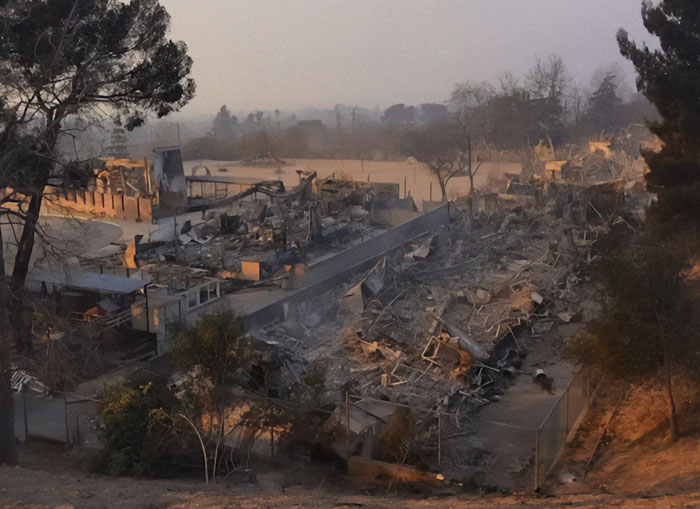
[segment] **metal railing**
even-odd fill
[[[114,314],[103,315],[95,319],[88,322],[90,326],[100,331],[107,330],[111,328],[116,327],[128,322],[132,320],[132,313],[131,309],[127,309],[118,313]]]
[[[71,312],[70,318],[78,322],[77,329],[95,335],[106,331],[112,328],[120,326],[132,320],[132,313],[131,309],[127,309],[115,314],[97,315],[93,315],[77,312]]]

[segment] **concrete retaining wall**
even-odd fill
[[[355,272],[368,268],[379,258],[415,238],[429,232],[435,232],[443,225],[447,226],[449,222],[449,203],[413,220],[398,226],[360,244],[310,266],[306,281],[307,286],[247,316],[247,324],[250,329],[260,327],[273,321],[285,319],[290,306],[297,306],[312,299],[333,288],[345,280]]]
[[[60,443],[78,444],[91,447],[100,447],[95,418],[98,413],[98,402],[91,400],[68,398],[62,394],[56,394],[51,397],[39,395],[30,391],[13,394],[14,404],[14,410],[15,436],[18,441],[24,442],[29,438],[35,438]]]
[[[14,394],[15,428],[16,438],[23,441],[30,437],[62,443],[68,443],[68,438],[65,398],[61,397],[41,397],[31,394],[20,394]]]

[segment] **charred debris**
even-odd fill
[[[452,472],[455,479],[480,460],[478,456],[444,448],[444,439],[458,440],[474,432],[470,423],[484,406],[497,402],[517,377],[529,377],[547,393],[556,389],[544,366],[535,370],[523,368],[532,346],[543,341],[553,342],[552,351],[559,356],[564,338],[551,332],[557,325],[585,321],[596,311],[591,287],[585,284],[587,267],[595,258],[596,238],[616,223],[632,228],[651,197],[643,190],[643,160],[608,141],[591,143],[587,148],[572,147],[562,160],[553,149],[520,174],[492,180],[488,186],[450,204],[450,223],[388,251],[374,261],[374,266],[290,308],[284,319],[248,331],[266,360],[260,384],[275,388],[267,396],[278,398],[291,392],[311,364],[322,367],[326,395],[317,403],[332,414],[317,436],[321,446],[366,472],[368,460],[407,465],[418,471]],[[398,185],[321,179],[314,173],[300,174],[298,186],[288,190],[280,181],[236,182],[238,192],[228,192],[232,183],[227,181],[225,191],[206,200],[189,192],[186,210],[109,255],[82,267],[103,274],[123,273],[140,278],[139,289],[121,307],[107,306],[109,298],[102,298],[91,316],[93,337],[130,320],[132,328],[158,336],[156,354],[167,350],[167,322],[187,320],[211,309],[210,301],[224,302],[226,295],[261,287],[288,289],[303,288],[309,265],[421,215],[411,198],[400,199]],[[187,184],[220,184],[206,175]]]
[[[140,270],[152,276],[156,284],[169,283],[179,274],[186,278],[186,273],[201,273],[227,281],[231,289],[239,289],[252,283],[261,284],[280,282],[289,272],[291,267],[305,266],[320,258],[359,243],[375,234],[393,226],[392,219],[385,211],[400,207],[413,217],[419,215],[412,200],[398,200],[398,186],[317,179],[316,173],[300,176],[300,185],[288,191],[280,181],[254,183],[240,193],[190,206],[185,213],[172,218],[172,223],[164,224],[147,238],[138,235],[122,255],[117,253],[111,260],[101,260],[102,267],[123,265]]]
[[[576,179],[560,173],[546,175],[544,160],[529,178],[508,175],[490,185],[488,189],[452,204],[450,226],[416,240],[382,258],[356,281],[333,290],[299,307],[298,315],[253,333],[265,342],[283,345],[293,357],[325,365],[328,408],[336,408],[324,431],[325,446],[350,462],[362,462],[354,468],[366,474],[378,460],[435,472],[451,472],[456,479],[472,469],[482,451],[461,452],[445,450],[443,441],[473,434],[472,419],[477,419],[481,408],[499,400],[518,376],[528,377],[547,394],[554,392],[553,380],[543,368],[524,370],[524,361],[533,346],[546,341],[557,363],[567,337],[556,333],[557,325],[585,322],[594,315],[596,306],[592,288],[586,284],[588,267],[595,258],[595,243],[599,236],[617,223],[633,229],[650,196],[639,191],[645,169],[639,158],[627,157],[621,149],[606,152],[597,145],[576,152],[560,166],[577,168]],[[616,162],[615,156],[625,158],[625,164]]]

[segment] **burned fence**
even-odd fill
[[[535,489],[540,487],[553,467],[558,461],[563,453],[565,444],[578,427],[585,414],[598,386],[599,378],[589,368],[583,368],[578,371],[565,391],[540,425],[536,431],[534,485]]]
[[[530,487],[536,490],[542,487],[546,479],[563,454],[567,442],[576,431],[592,400],[600,378],[589,369],[584,367],[577,371],[568,385],[536,428],[529,428],[515,424],[483,420],[476,416],[470,419],[476,431],[477,444],[491,453],[491,461],[486,462],[486,471],[483,477],[487,484],[513,489],[526,489]],[[509,480],[504,480],[506,472]]]
[[[539,489],[560,458],[567,442],[578,427],[594,395],[598,379],[589,369],[582,368],[574,376],[571,382],[537,428],[531,428],[433,409],[428,409],[360,396],[348,395],[344,406],[339,406],[330,422],[344,431],[335,435],[336,441],[328,446],[347,461],[356,458],[354,475],[365,477],[373,470],[392,471],[408,468],[416,480],[439,479],[461,482],[465,479],[448,479],[441,471],[446,465],[459,465],[459,471],[479,483],[511,489]],[[423,472],[417,478],[411,460],[419,457],[422,465],[428,465],[434,474]],[[360,465],[367,463],[368,470],[358,467],[358,460]]]

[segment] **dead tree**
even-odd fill
[[[471,144],[471,137],[467,135],[466,139],[467,141],[467,157],[468,161],[465,170],[469,179],[470,183],[469,195],[471,195],[475,189],[474,180],[478,172],[481,167],[482,163],[480,161],[474,168],[473,164],[473,160]]]
[[[441,192],[443,202],[447,201],[447,186],[450,180],[464,170],[468,163],[461,153],[451,150],[448,154],[437,156],[427,163],[430,172],[436,176]]]

